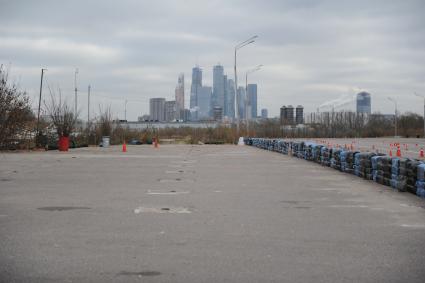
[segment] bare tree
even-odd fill
[[[31,111],[29,100],[25,92],[20,90],[16,84],[10,84],[8,81],[8,72],[4,70],[3,65],[0,65],[0,148],[3,149],[11,148],[26,136],[27,136],[27,132],[31,131],[30,122],[34,120],[34,117]]]
[[[66,100],[62,100],[62,97],[60,89],[58,90],[59,94],[59,99],[55,92],[49,88],[50,94],[50,101],[46,105],[46,109],[49,116],[53,124],[54,125],[59,136],[68,137],[74,131],[75,127],[77,121],[78,113],[73,113],[72,109],[69,105]]]

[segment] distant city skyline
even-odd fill
[[[191,67],[197,64],[209,74],[203,80],[204,85],[213,86],[212,68],[219,62],[224,68],[227,79],[233,79],[234,45],[254,35],[258,35],[256,42],[238,51],[238,86],[243,86],[245,72],[260,64],[264,65],[261,71],[250,75],[249,82],[258,82],[259,93],[257,109],[267,108],[269,117],[279,116],[279,107],[290,101],[295,105],[302,104],[306,113],[315,111],[318,106],[344,95],[354,97],[360,90],[373,94],[373,112],[394,113],[394,105],[387,97],[396,99],[399,113],[410,111],[423,115],[423,101],[412,93],[425,94],[424,65],[425,22],[423,15],[425,2],[420,0],[339,1],[335,0],[300,1],[219,0],[208,2],[187,0],[183,9],[181,3],[169,0],[158,2],[132,1],[108,2],[96,0],[90,1],[75,0],[71,2],[46,0],[40,1],[3,1],[0,13],[0,63],[10,67],[10,78],[27,92],[35,109],[38,101],[41,68],[47,68],[42,98],[49,99],[49,88],[59,89],[72,106],[74,99],[74,72],[77,67],[78,104],[83,120],[87,114],[87,88],[91,84],[91,118],[98,114],[99,106],[110,106],[114,116],[123,118],[127,107],[127,119],[133,120],[149,111],[149,98],[162,96],[168,100],[175,100],[176,79],[181,72],[185,77],[185,104],[190,103]],[[356,103],[354,98],[348,107],[355,112]],[[211,11],[215,11],[217,16],[211,17]]]

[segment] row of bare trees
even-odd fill
[[[370,115],[366,114],[347,111],[333,112],[315,113],[306,115],[306,124],[295,127],[281,125],[278,119],[270,119],[257,122],[253,124],[248,128],[249,136],[262,137],[280,137],[321,138],[366,137],[372,137],[395,136],[395,117],[392,115],[384,115],[379,113],[375,113]],[[424,121],[422,116],[414,113],[407,112],[397,117],[397,135],[405,137],[422,137],[424,134]]]

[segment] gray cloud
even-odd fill
[[[272,115],[278,115],[279,107],[284,104],[303,104],[307,111],[313,111],[324,102],[353,94],[360,88],[372,93],[372,110],[390,113],[394,106],[386,98],[392,96],[398,100],[400,110],[422,113],[421,101],[412,95],[414,91],[425,94],[424,72],[425,68],[425,20],[423,16],[425,5],[423,1],[312,1],[241,1],[81,1],[40,1],[0,0],[0,63],[11,64],[11,74],[34,99],[37,95],[41,67],[48,67],[46,82],[52,86],[60,86],[64,94],[71,100],[73,93],[74,68],[79,67],[78,81],[81,107],[85,114],[86,91],[88,83],[93,86],[94,104],[112,105],[115,114],[122,117],[125,99],[129,99],[128,116],[131,120],[148,111],[148,98],[153,97],[165,97],[172,100],[178,74],[183,71],[186,76],[186,90],[190,89],[191,68],[198,63],[204,70],[205,83],[211,84],[213,65],[220,62],[229,76],[233,78],[233,48],[235,44],[255,34],[260,35],[257,42],[240,50],[238,60],[240,79],[248,68],[260,64],[264,65],[262,70],[251,75],[249,81],[258,83],[259,107],[266,107]]]

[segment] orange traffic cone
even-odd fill
[[[401,151],[399,146],[397,149],[397,157],[401,157]]]
[[[420,158],[424,158],[424,152],[423,148],[421,148],[420,153]]]
[[[127,152],[127,149],[125,141],[124,142],[122,146],[122,152]]]

